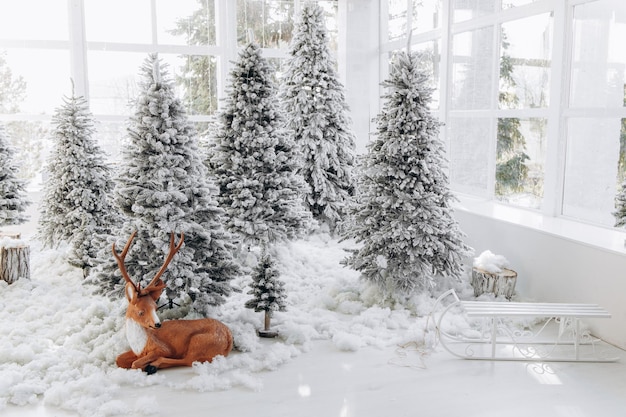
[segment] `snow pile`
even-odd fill
[[[27,242],[21,239],[16,239],[8,237],[0,237],[0,247],[11,248],[27,246]]]
[[[434,306],[431,296],[417,296],[401,304],[377,305],[380,296],[375,289],[359,280],[358,273],[340,265],[349,243],[340,243],[321,234],[278,247],[276,263],[285,284],[287,311],[275,313],[271,327],[280,332],[280,338],[270,340],[257,338],[255,330],[262,326],[263,314],[244,307],[250,278],[243,277],[233,283],[243,291],[233,294],[214,316],[230,326],[235,339],[235,350],[226,358],[217,358],[211,363],[196,363],[183,378],[172,378],[165,369],[150,377],[141,371],[118,369],[114,358],[128,348],[124,333],[125,299],[112,301],[92,293],[94,289],[83,284],[82,271],[67,265],[67,249],[43,250],[35,243],[31,244],[32,279],[20,279],[11,286],[0,280],[0,376],[0,412],[7,404],[20,405],[43,403],[85,415],[111,416],[129,413],[136,415],[158,415],[158,400],[150,396],[127,399],[122,395],[125,387],[165,386],[174,390],[213,391],[240,387],[257,391],[263,389],[262,371],[274,371],[297,356],[306,353],[314,340],[331,340],[338,350],[353,352],[366,346],[383,347],[412,343],[434,344],[433,332],[426,332],[427,316]],[[432,319],[428,325],[432,331]]]
[[[473,267],[485,271],[489,273],[500,273],[503,268],[508,268],[509,264],[508,260],[503,256],[494,254],[489,250],[485,250],[476,258],[474,258]]]

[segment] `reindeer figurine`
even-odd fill
[[[176,246],[173,232],[170,237],[169,252],[162,266],[150,283],[143,289],[132,281],[125,267],[124,260],[137,231],[131,235],[122,252],[118,254],[114,243],[111,249],[126,282],[125,291],[129,303],[126,315],[126,333],[131,350],[118,356],[116,360],[117,365],[122,368],[142,369],[149,374],[153,374],[159,369],[180,366],[191,366],[193,362],[211,361],[217,355],[227,356],[233,347],[233,337],[228,327],[219,321],[209,318],[193,320],[174,320],[161,323],[157,315],[157,301],[166,285],[160,278],[173,258],[184,242],[184,233]]]

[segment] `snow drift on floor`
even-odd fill
[[[274,314],[271,327],[280,332],[280,337],[270,341],[258,338],[254,330],[262,325],[262,315],[244,307],[250,278],[244,276],[233,283],[243,291],[233,294],[216,312],[216,317],[226,323],[234,333],[236,350],[226,358],[220,357],[210,363],[196,363],[193,367],[193,376],[186,380],[169,381],[164,370],[149,376],[139,370],[125,370],[115,367],[115,357],[129,348],[124,333],[125,299],[111,300],[93,294],[93,288],[83,285],[81,271],[68,265],[63,250],[42,250],[36,241],[31,243],[32,279],[21,279],[10,286],[0,281],[0,380],[0,412],[7,404],[22,405],[42,403],[84,414],[104,416],[125,414],[142,415],[158,414],[158,399],[148,396],[134,399],[132,405],[119,399],[121,390],[128,386],[164,385],[173,390],[211,391],[242,387],[252,390],[263,390],[261,371],[273,371],[296,356],[306,354],[313,340],[330,339],[339,351],[357,351],[365,346],[384,347],[411,343],[426,347],[435,343],[431,320],[427,330],[427,317],[433,306],[433,299],[427,295],[417,296],[401,304],[379,305],[380,293],[359,280],[357,272],[339,265],[350,242],[339,243],[324,234],[279,246],[277,260],[287,293],[287,311]],[[467,283],[461,283],[458,290],[470,294]]]

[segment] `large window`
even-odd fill
[[[409,42],[414,50],[425,50],[428,44],[433,52],[445,48],[432,62],[433,81],[438,85],[434,110],[445,124],[441,134],[448,147],[451,186],[455,191],[504,204],[537,211],[549,216],[558,215],[611,228],[614,223],[615,195],[626,174],[626,50],[621,44],[626,35],[626,2],[619,0],[425,0],[385,0],[381,36],[381,58],[387,62],[390,52]],[[424,23],[421,30],[413,24],[415,17]],[[410,41],[407,27],[413,29]]]
[[[148,53],[157,52],[175,83],[176,93],[183,102],[190,119],[201,133],[205,131],[223,96],[231,63],[237,56],[238,49],[252,39],[264,47],[264,54],[276,68],[278,78],[304,0],[21,0],[0,2],[0,122],[6,125],[10,141],[17,150],[23,178],[30,180],[33,188],[40,184],[47,153],[52,145],[49,139],[51,115],[73,88],[76,94],[85,96],[98,122],[95,135],[111,161],[117,160],[126,135],[126,122],[133,111],[133,101],[136,96],[139,70]],[[319,0],[319,4],[325,11],[332,49],[338,49],[338,0]]]

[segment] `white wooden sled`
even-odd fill
[[[439,340],[443,347],[455,356],[465,359],[488,360],[587,362],[613,362],[619,360],[618,356],[609,356],[601,340],[593,338],[586,332],[581,332],[581,320],[593,318],[611,318],[610,313],[596,304],[539,303],[465,301],[461,301],[454,290],[448,290],[437,299],[434,309],[446,298],[453,297],[453,301],[443,309],[439,318],[435,321]],[[459,309],[474,327],[463,331],[444,330],[446,314]],[[546,321],[536,329],[530,328],[519,329],[511,325],[515,318],[542,318]]]

